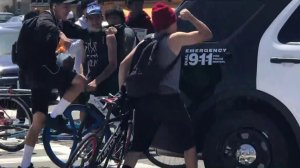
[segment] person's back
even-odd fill
[[[28,82],[27,80],[26,82],[26,78],[22,69],[20,67],[19,70],[19,85],[20,89],[26,89],[30,88]],[[25,14],[23,22],[27,20],[38,16],[39,15],[39,11],[35,10],[31,11],[26,14]],[[26,117],[24,113],[22,111],[18,110],[17,113],[17,117],[21,123],[25,121],[25,117]],[[30,102],[29,97],[25,96],[27,97],[24,97],[24,98],[26,102]]]
[[[179,87],[179,83],[181,66],[181,62],[179,59],[170,71],[168,72],[167,73],[163,79],[160,84],[160,93],[165,95],[166,94],[175,94],[180,92]],[[168,40],[169,36],[165,36],[161,41],[159,45],[158,52],[157,51],[158,57],[158,61],[161,66],[166,68],[167,67],[172,64],[172,63],[177,57],[168,46]]]
[[[157,59],[153,61],[159,64],[158,68],[165,67],[170,67],[169,72],[162,74],[164,75],[160,81],[159,86],[159,91],[154,93],[133,98],[133,102],[135,109],[135,123],[134,127],[135,133],[133,139],[131,152],[127,153],[124,163],[123,168],[132,168],[134,167],[142,152],[148,149],[151,144],[153,138],[161,123],[163,123],[168,127],[168,131],[170,132],[177,142],[178,149],[183,152],[187,168],[197,168],[197,158],[193,131],[190,118],[180,97],[179,82],[181,63],[179,53],[183,46],[196,44],[208,40],[212,37],[212,34],[207,26],[192,15],[189,11],[185,9],[180,12],[179,18],[185,20],[189,21],[196,27],[196,31],[186,33],[182,32],[177,32],[176,15],[173,9],[162,3],[155,3],[152,9],[152,15],[153,25],[156,31],[155,37],[163,37],[159,42],[159,46],[155,57]],[[136,52],[139,53],[140,47],[144,46],[142,41],[123,61],[120,66],[119,73],[119,88],[125,84],[128,89],[129,87],[130,83],[126,83],[131,78],[127,78],[132,63],[134,63]],[[174,65],[172,68],[169,64]]]

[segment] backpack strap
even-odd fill
[[[153,33],[152,34],[148,34],[145,38],[137,47],[133,57],[132,65],[130,69],[130,72],[138,66],[140,61],[141,61],[141,57],[137,55],[141,55],[147,50],[144,50],[147,46],[149,44],[155,40],[157,40],[157,43],[154,45],[159,45],[160,41],[166,36],[169,34],[165,33],[158,36],[154,36],[156,35]],[[157,52],[157,50],[155,50],[156,46],[154,46],[151,51],[151,53],[152,57],[154,55],[153,52]],[[171,64],[175,64],[175,61],[174,63]],[[153,58],[152,60],[154,60]]]
[[[135,53],[134,51],[133,59],[131,64],[130,71],[128,72],[132,72],[133,69],[136,68],[137,62],[139,61],[140,57],[139,55],[141,54],[143,50],[147,45],[148,44],[145,40],[141,42],[140,41],[140,45],[139,43],[136,47]]]
[[[170,65],[169,64],[165,70],[165,74],[171,70],[175,65],[179,59],[180,57],[181,56],[176,56],[176,57],[172,62]],[[158,45],[160,41],[165,37],[169,35],[170,34],[165,33],[163,34],[162,34],[157,37],[154,37],[158,39]]]

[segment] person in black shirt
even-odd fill
[[[58,88],[66,91],[63,97],[57,106],[56,105],[48,118],[49,123],[53,123],[49,126],[55,129],[59,129],[54,127],[56,126],[60,127],[59,132],[67,132],[69,131],[64,124],[65,123],[61,114],[67,107],[84,89],[86,81],[84,77],[56,65],[56,49],[60,41],[63,47],[67,49],[70,45],[71,40],[66,37],[75,38],[82,38],[79,36],[85,33],[79,28],[66,21],[67,16],[70,11],[71,3],[76,2],[76,0],[50,0],[50,11],[46,11],[40,14],[36,23],[36,38],[32,44],[36,50],[31,61],[32,66],[23,72],[30,83],[30,87],[32,92],[32,103],[33,121],[25,140],[25,144],[22,163],[20,167],[22,168],[33,167],[31,160],[34,147],[38,139],[39,133],[44,126],[47,118],[49,97],[52,88]],[[63,122],[62,124],[57,122]]]
[[[29,88],[27,83],[26,85],[26,82],[25,77],[22,69],[20,67],[19,70],[19,87],[22,89],[27,89]],[[25,14],[24,17],[23,23],[27,20],[35,17],[39,15],[39,10],[34,10],[32,11],[31,11]],[[17,116],[16,116],[19,120],[19,124],[24,124],[26,116],[26,114],[20,109],[18,110],[17,111]],[[25,100],[26,103],[30,103],[30,97],[26,96],[23,96],[25,97],[22,97],[24,101]]]
[[[117,30],[116,36],[117,42],[117,46],[118,66],[122,61],[129,53],[135,46],[135,45],[137,42],[138,41],[135,33],[132,29],[125,24],[125,15],[122,9],[120,8],[110,8],[112,9],[105,10],[105,18],[109,25],[110,26],[114,26]]]
[[[88,26],[89,35],[83,39],[84,43],[85,52],[85,56],[82,60],[82,65],[87,67],[86,79],[89,81],[87,90],[94,91],[94,94],[98,96],[106,96],[110,93],[114,93],[118,91],[117,72],[117,45],[116,38],[114,34],[116,30],[112,27],[107,28],[105,31],[102,28],[102,24],[103,18],[100,5],[95,2],[88,4],[86,14]]]

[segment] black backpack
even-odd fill
[[[147,37],[137,48],[133,56],[132,65],[130,72],[128,76],[125,81],[126,85],[127,94],[131,97],[140,97],[159,94],[159,85],[162,80],[168,71],[170,71],[176,63],[179,58],[178,56],[170,65],[165,68],[160,65],[157,60],[158,58],[157,50],[158,52],[159,43],[163,37],[167,36],[165,35],[158,38],[151,37]]]
[[[12,61],[13,63],[18,65],[20,69],[24,70],[28,69],[31,65],[32,60],[34,56],[37,52],[38,48],[35,44],[36,44],[36,35],[37,37],[36,30],[36,25],[38,18],[37,16],[30,19],[26,20],[23,24],[19,34],[18,40],[12,45]]]

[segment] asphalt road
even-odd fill
[[[47,155],[44,150],[42,143],[41,142],[36,145],[32,159],[35,168],[57,168],[57,166],[53,163],[52,162]],[[10,152],[4,151],[0,149],[0,168],[15,168],[19,165],[20,165],[22,158],[23,150],[16,152]],[[136,167],[137,168],[157,168],[159,167],[151,163],[148,159],[144,158],[143,158],[141,159],[140,159]],[[53,150],[58,151],[60,151],[59,155],[67,157],[66,153],[63,149],[65,148],[65,146],[57,145],[55,149]],[[199,161],[199,168],[204,168],[203,163],[202,161]],[[115,167],[112,164],[111,168]]]

